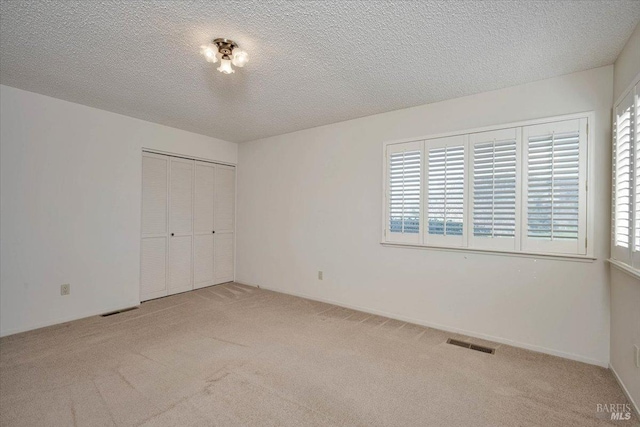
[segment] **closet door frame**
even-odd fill
[[[208,164],[214,167],[214,217],[213,221],[214,251],[213,274],[211,286],[235,280],[235,261],[236,235],[235,231],[236,217],[237,187],[236,183],[237,175],[237,165],[217,162],[211,160],[174,154],[148,149],[143,149],[140,161],[142,165],[142,157],[151,157],[160,158],[167,161],[167,227],[165,236],[166,240],[165,263],[165,289],[160,291],[145,295],[141,295],[142,261],[140,267],[139,296],[141,301],[146,301],[199,288],[204,286],[196,287],[194,270],[195,254],[195,206],[196,166],[198,162]],[[192,182],[192,199],[191,262],[191,284],[189,288],[170,289],[171,249],[171,160],[193,163]],[[232,259],[233,266],[231,275],[226,277],[222,280],[216,278],[215,244],[218,233],[215,222],[215,183],[218,168],[233,170],[233,225],[231,230],[222,230],[221,234],[232,234]],[[141,215],[140,254],[142,258],[142,239],[150,236],[142,234],[142,194],[143,188],[141,188]],[[141,176],[141,186],[145,177]]]

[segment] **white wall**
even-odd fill
[[[612,266],[610,279],[611,287],[611,327],[610,358],[611,366],[627,391],[640,415],[640,368],[636,367],[634,357],[634,345],[640,346],[640,279],[632,277]],[[614,65],[614,102],[628,87],[640,72],[640,25],[638,25]]]
[[[610,125],[613,67],[609,66],[543,81],[329,125],[239,145],[236,278],[239,282],[329,301],[441,328],[459,331],[604,366],[609,362],[609,296],[606,260],[609,246]],[[592,263],[434,250],[381,247],[382,141],[420,136],[591,110],[595,111],[595,141],[596,177],[589,190],[595,198],[595,253],[598,260]],[[324,281],[317,280],[317,270],[324,270]]]
[[[0,86],[0,172],[1,196],[0,235],[0,336],[139,304],[139,290],[141,201],[141,150],[147,148],[236,164],[237,144],[227,142],[4,86]],[[71,283],[71,295],[60,297],[60,284]]]
[[[640,280],[612,266],[611,271],[611,343],[610,364],[637,408],[639,408],[640,400],[640,368],[636,367],[635,360],[634,345],[640,346]]]
[[[638,24],[617,59],[614,65],[614,103],[619,97],[625,91],[640,71],[640,24]]]

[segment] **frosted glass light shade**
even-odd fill
[[[227,59],[221,59],[221,61],[220,66],[216,69],[219,71],[225,74],[230,74],[235,72],[235,71],[231,66],[231,60]]]
[[[237,48],[233,50],[233,56],[232,61],[233,65],[237,66],[238,67],[243,67],[248,61],[248,56],[247,52]]]
[[[203,45],[200,49],[200,53],[204,55],[207,62],[213,63],[217,62],[218,59],[217,54],[218,53],[216,48],[212,46]]]

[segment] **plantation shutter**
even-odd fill
[[[425,141],[425,150],[427,154],[426,192],[427,196],[427,227],[425,239],[427,243],[436,245],[461,246],[466,245],[465,226],[465,162],[465,154],[466,136],[454,136]]]
[[[640,137],[640,84],[637,84],[630,92],[632,97],[630,113],[630,132],[631,146],[634,157],[632,168],[632,174],[634,178],[632,189],[633,197],[633,228],[632,263],[635,268],[640,268],[640,166]]]
[[[394,144],[387,147],[387,156],[386,211],[385,240],[391,242],[421,243],[421,198],[423,158],[423,141],[416,141],[411,143]]]
[[[472,134],[470,138],[470,153],[473,157],[471,172],[471,182],[470,195],[472,199],[470,206],[471,211],[472,231],[470,238],[470,247],[490,249],[513,250],[517,249],[516,232],[518,224],[518,197],[516,190],[519,181],[517,156],[519,141],[517,128],[508,129]]]
[[[631,218],[632,212],[633,158],[632,124],[633,106],[633,93],[629,93],[615,109],[614,137],[613,168],[613,210],[612,214],[613,224],[613,257],[628,262],[630,261],[630,253],[629,249],[631,244],[632,226]]]
[[[523,127],[526,157],[524,164],[526,170],[524,175],[526,196],[524,203],[525,223],[522,245],[525,251],[570,254],[586,254],[586,244],[585,222],[586,214],[586,119],[578,119]]]

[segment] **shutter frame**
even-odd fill
[[[523,252],[577,255],[586,255],[586,225],[587,203],[586,186],[581,184],[587,180],[587,118],[558,121],[522,127],[522,139],[523,167],[522,204],[521,246]],[[577,197],[575,220],[576,238],[563,239],[555,236],[564,225],[568,226],[574,221],[570,216],[565,220],[565,209],[571,210],[570,201],[557,201],[560,190],[556,191],[556,181],[577,179],[576,184],[571,186]],[[535,189],[541,178],[550,170],[549,194]],[[573,160],[574,156],[570,147],[573,142],[561,140],[572,133],[577,133],[577,160]],[[549,239],[546,234],[536,237],[532,228],[537,225],[543,231],[545,226],[550,230]],[[542,211],[541,204],[549,204],[549,217],[537,219],[534,215],[544,215],[537,213]],[[564,178],[564,168],[577,169],[577,178]],[[546,140],[542,140],[549,137],[553,140],[550,147],[545,147]],[[542,162],[538,159],[551,159],[551,163]],[[533,203],[539,204],[535,209],[531,207]],[[554,143],[556,135],[560,138]],[[556,213],[562,217],[554,218]],[[559,175],[556,179],[556,170]]]
[[[517,251],[520,247],[520,234],[521,162],[521,133],[520,128],[510,128],[471,134],[469,141],[469,222],[470,228],[469,233],[469,248],[508,251]],[[513,199],[511,203],[506,196],[506,191],[502,200],[497,200],[496,193],[484,197],[485,212],[488,220],[489,215],[495,220],[497,214],[506,222],[511,219],[513,223],[512,236],[495,236],[495,221],[491,223],[491,235],[481,235],[475,229],[481,224],[480,217],[477,211],[481,204],[476,191],[476,186],[482,183],[477,175],[481,160],[477,156],[480,152],[478,148],[489,143],[492,147],[490,151],[494,152],[497,143],[501,154],[497,159],[494,155],[493,161],[484,161],[485,175],[491,171],[491,179],[485,176],[485,183],[491,182],[495,188],[496,181],[502,184],[505,190],[510,190],[506,182],[500,182],[500,178],[496,178],[496,165],[500,165],[504,172],[513,173]],[[514,217],[508,216],[512,208]]]
[[[427,245],[449,247],[467,247],[468,177],[468,135],[457,135],[449,137],[425,140],[424,156],[425,160],[424,211],[423,228],[424,241]],[[437,197],[442,180],[444,178],[444,187],[462,192],[462,202],[455,202],[456,195],[444,194],[444,198]],[[447,217],[452,214],[462,222],[462,229],[461,234],[447,234],[456,232],[457,225],[447,223]],[[436,220],[443,217],[443,234],[435,234],[436,228],[430,226],[430,220]],[[460,169],[462,173],[462,182],[459,181]],[[460,148],[462,153],[462,161],[460,164]],[[454,181],[450,184],[446,181],[450,178]],[[441,203],[433,202],[437,198]],[[442,206],[440,213],[438,205]]]
[[[381,236],[382,243],[439,248],[459,249],[472,251],[502,253],[528,256],[545,256],[561,258],[571,258],[594,259],[592,239],[594,234],[593,221],[587,222],[587,214],[592,215],[595,209],[594,200],[587,193],[592,173],[590,164],[594,162],[590,123],[594,118],[593,111],[491,126],[424,137],[422,141],[412,139],[383,142],[383,153],[382,196],[383,208]],[[576,245],[555,241],[550,244],[531,244],[533,239],[527,239],[527,168],[528,142],[523,137],[529,128],[563,126],[558,124],[574,121],[579,123],[578,154],[578,211],[577,240]],[[471,141],[472,135],[480,133],[506,130],[516,128],[516,137],[520,139],[516,143],[516,218],[515,243],[513,247],[490,247],[481,244],[474,237],[472,225],[473,221],[473,147]],[[429,213],[428,205],[429,199],[428,191],[429,179],[428,151],[435,140],[446,140],[452,138],[462,138],[464,147],[463,210],[461,217],[463,224],[462,244],[450,235],[429,235],[427,224]],[[393,147],[402,144],[423,142],[422,156],[423,166],[421,193],[421,239],[411,241],[389,238],[387,192],[388,154]],[[587,239],[591,242],[587,248]],[[640,264],[640,251],[638,254]]]
[[[424,141],[413,141],[404,143],[391,144],[386,147],[385,154],[384,193],[384,210],[383,241],[390,243],[399,243],[422,244],[422,225],[424,174]],[[410,206],[411,210],[417,209],[415,216],[417,227],[415,231],[415,221],[411,220],[415,215],[405,213],[405,203],[406,199],[411,199]],[[396,222],[400,217],[400,230],[391,226],[392,219]],[[400,207],[401,211],[398,216],[392,217],[392,211],[396,211]],[[400,178],[400,164],[404,172]],[[402,156],[409,156],[403,160]]]
[[[631,92],[633,97],[633,101],[631,110],[632,120],[632,130],[631,134],[634,157],[633,168],[632,172],[634,177],[634,185],[632,188],[632,228],[631,251],[631,259],[632,267],[640,270],[640,166],[640,82],[632,88]]]
[[[634,230],[633,207],[634,187],[633,183],[635,150],[632,138],[631,117],[633,113],[633,90],[614,108],[613,125],[612,182],[612,257],[628,264],[632,264],[632,251]],[[628,127],[624,129],[624,122],[628,122]],[[624,118],[628,113],[628,118]]]

